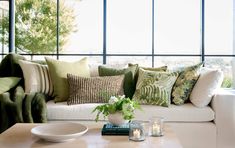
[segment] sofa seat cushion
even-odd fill
[[[179,106],[174,105],[170,105],[168,108],[166,107],[157,106],[153,105],[141,105],[143,111],[136,110],[135,120],[148,120],[153,116],[164,116],[166,121],[191,122],[197,122],[212,121],[214,118],[214,114],[213,110],[209,107],[199,108],[196,107],[190,103],[186,103],[186,104]],[[58,120],[64,120],[68,121],[77,120],[95,120],[96,114],[97,113],[92,113],[92,111],[97,105],[101,105],[103,103],[96,103],[78,104],[69,106],[68,107],[67,102],[59,102],[55,103],[52,99],[51,101],[47,102],[47,117],[49,121]],[[100,119],[103,120],[102,116]]]
[[[83,104],[67,105],[67,102],[58,102],[56,103],[52,100],[51,100],[47,102],[47,117],[49,121],[52,120],[67,120],[65,121],[74,120],[95,120],[96,114],[97,113],[92,113],[93,109],[97,106],[102,104],[104,103],[89,103]]]
[[[141,106],[143,110],[143,111],[136,110],[136,120],[148,120],[153,116],[161,116],[165,118],[165,121],[182,122],[203,122],[210,121],[214,120],[215,115],[213,110],[208,106],[201,108],[196,107],[191,103],[186,103],[184,104],[179,106],[177,105],[171,104],[168,108],[166,107],[150,105],[143,105]]]

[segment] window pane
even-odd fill
[[[170,54],[199,54],[200,52],[200,0],[155,0],[155,25],[154,23],[155,31],[154,33],[155,37],[155,53]]]
[[[223,72],[224,76],[224,80],[222,86],[223,87],[232,87],[232,68],[231,64],[232,58],[230,57],[206,57],[205,60],[205,67],[212,68],[221,69]]]
[[[17,52],[20,53],[40,54],[47,53],[55,53],[56,51],[56,9],[57,5],[56,1],[48,0],[40,1],[42,0],[33,0],[35,1],[29,0],[16,0],[15,27],[16,27],[15,42]]]
[[[59,53],[80,53],[78,54],[84,53],[88,53],[93,54],[98,53],[102,53],[103,49],[103,0],[81,0],[83,1],[77,0],[61,0],[60,3],[60,41],[61,45],[60,48],[61,52]],[[69,24],[70,29],[66,30],[62,27]],[[65,10],[68,11],[65,15]]]
[[[205,53],[214,55],[217,54],[234,54],[233,49],[233,0],[206,0],[205,3]]]
[[[7,1],[0,1],[0,53],[8,53],[9,49],[9,43],[8,45],[9,35],[8,33],[9,29],[9,2]],[[3,58],[3,56],[0,57]]]
[[[107,59],[107,64],[112,65],[116,65],[114,64],[126,66],[128,63],[139,64],[141,66],[151,67],[152,65],[152,57],[150,56],[108,56]]]
[[[101,56],[78,56],[72,55],[74,56],[61,56],[60,55],[59,60],[65,61],[69,61],[69,62],[73,61],[77,61],[85,57],[87,57],[89,61],[89,65],[93,65],[93,64],[97,65],[102,64],[103,57]]]
[[[155,57],[155,67],[161,66],[163,65],[167,65],[168,67],[168,69],[172,70],[183,67],[187,66],[191,66],[197,64],[201,62],[200,59],[200,57],[190,57],[186,56],[188,57],[177,56],[177,57],[168,56],[164,57],[166,56],[162,57]]]
[[[37,60],[41,61],[45,61],[45,57],[49,57],[55,59],[58,57],[56,55],[50,56],[47,55],[47,56],[36,54],[38,55],[22,55],[28,60],[32,60],[37,61]]]
[[[107,3],[107,53],[135,53],[139,54],[144,53],[151,53],[151,20],[152,12],[151,8],[152,8],[151,4],[152,0],[108,0]]]

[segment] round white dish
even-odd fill
[[[64,142],[68,141],[73,140],[78,137],[84,134],[88,131],[88,128],[86,126],[79,123],[48,123],[50,124],[45,124],[32,128],[31,131],[32,134],[47,141],[56,142]]]

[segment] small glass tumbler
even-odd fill
[[[154,137],[164,136],[163,135],[163,130],[164,122],[164,118],[162,117],[152,117],[150,121],[150,135]]]
[[[129,140],[136,141],[144,141],[145,139],[145,133],[144,124],[140,121],[133,121],[129,123],[130,125],[129,136]]]

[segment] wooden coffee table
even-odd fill
[[[139,142],[129,141],[127,136],[101,136],[101,129],[104,123],[86,122],[80,122],[83,124],[87,125],[89,129],[87,133],[75,140],[67,142],[62,143],[58,143],[48,142],[38,138],[32,135],[30,131],[32,128],[41,124],[18,123],[13,126],[1,134],[0,135],[0,148],[20,148],[37,147],[58,148],[63,147],[67,148],[71,147],[80,148],[92,147],[101,148],[105,147],[108,148],[122,148],[126,147],[130,148],[135,147],[143,148],[144,147],[148,148],[152,147],[156,148],[182,148],[182,146],[177,138],[175,134],[170,128],[169,126],[165,126],[164,136],[160,137],[146,137],[145,141]]]

